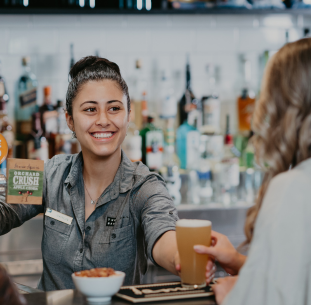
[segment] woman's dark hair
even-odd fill
[[[89,81],[111,80],[116,82],[120,88],[127,99],[128,113],[130,110],[130,100],[128,91],[128,87],[122,76],[118,65],[115,63],[103,58],[95,56],[88,56],[79,60],[71,69],[69,73],[71,80],[68,86],[66,98],[66,109],[68,114],[72,116],[72,104],[74,99],[77,95],[82,85]]]
[[[0,265],[0,304],[21,305],[26,305],[26,302],[24,297],[18,293],[17,287],[14,284],[6,271],[3,266]]]

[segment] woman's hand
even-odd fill
[[[211,247],[201,246],[203,245],[198,245],[194,246],[194,250],[198,253],[211,255],[210,256],[212,260],[217,260],[226,272],[232,275],[237,275],[240,269],[243,265],[246,259],[246,257],[238,252],[231,243],[228,238],[228,237],[222,234],[212,231],[212,243]],[[207,269],[207,275],[211,270],[212,266],[208,262]]]
[[[206,282],[208,286],[214,278],[216,270],[216,267],[213,260],[211,259],[209,259],[209,260],[206,267]],[[179,277],[180,275],[181,269],[179,253],[177,252],[175,256],[175,268],[178,273]]]
[[[212,286],[212,290],[214,291],[217,304],[221,305],[223,301],[227,295],[231,290],[234,286],[237,280],[238,280],[238,276],[232,276],[234,277],[229,277],[221,278],[217,280],[217,284],[215,284]]]

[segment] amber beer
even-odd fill
[[[176,230],[178,249],[180,257],[181,269],[181,281],[183,287],[194,288],[200,288],[206,286],[205,272],[208,259],[208,255],[199,254],[194,251],[194,245],[201,245],[210,246],[211,242],[211,233],[212,223],[207,220],[181,219],[176,222]]]

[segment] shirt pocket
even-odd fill
[[[49,217],[45,217],[45,223],[42,242],[42,251],[43,259],[51,262],[58,265],[61,261],[65,247],[69,239],[73,225],[73,224],[69,225]]]
[[[116,229],[112,229],[109,233],[104,234],[100,239],[99,246],[102,250],[106,249],[107,253],[101,252],[100,255],[103,259],[106,255],[105,261],[108,262],[108,266],[116,270],[121,271],[126,271],[130,267],[134,268],[135,260],[135,251],[134,251],[136,243],[135,238],[133,232],[133,227],[134,226],[130,225],[125,227]]]

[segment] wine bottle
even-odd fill
[[[37,112],[32,114],[32,128],[27,143],[27,147],[28,159],[40,160],[47,161],[49,156],[48,144],[47,140],[43,135],[43,131],[41,125],[41,116],[39,112]]]
[[[16,93],[15,106],[16,132],[16,137],[18,140],[25,141],[31,131],[31,122],[32,114],[37,111],[37,80],[35,75],[31,72],[30,65],[30,61],[29,57],[22,58],[22,63],[24,71],[18,82]]]
[[[192,91],[191,86],[191,75],[190,68],[189,57],[187,58],[186,71],[186,88],[185,92],[180,101],[178,106],[179,110],[179,125],[181,125],[187,120],[188,116],[188,114],[191,110],[196,109],[195,102],[194,104],[195,97]]]

